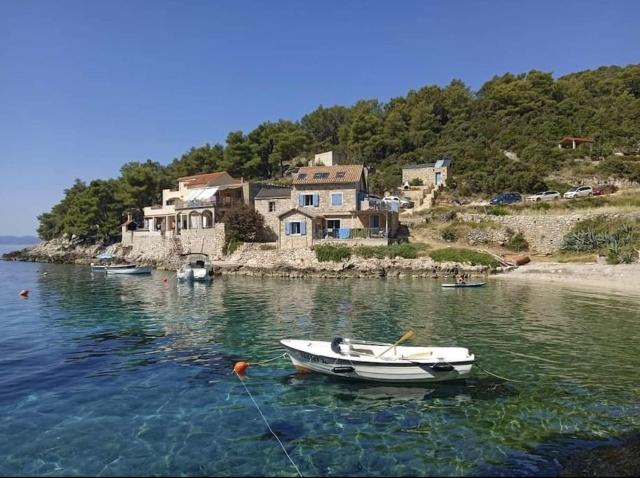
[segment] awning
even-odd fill
[[[191,190],[185,199],[185,201],[204,200],[209,200],[215,195],[219,188],[217,187],[208,187],[204,188],[199,188]]]

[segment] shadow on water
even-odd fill
[[[517,387],[505,381],[489,377],[472,378],[458,381],[439,382],[422,384],[397,384],[377,382],[354,381],[342,378],[316,374],[307,374],[293,373],[280,378],[280,382],[289,387],[294,391],[298,388],[321,388],[323,392],[334,397],[340,401],[349,402],[361,400],[400,401],[427,401],[437,399],[459,399],[463,397],[470,400],[491,400],[519,395]]]

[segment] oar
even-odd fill
[[[386,349],[375,358],[377,358],[381,357],[383,355],[403,341],[407,340],[415,335],[415,332],[410,329],[402,335],[399,340]]]

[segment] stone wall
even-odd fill
[[[180,253],[204,253],[215,259],[222,258],[225,241],[225,227],[223,223],[216,223],[213,228],[206,229],[182,230],[178,236],[171,231],[164,234],[153,232],[145,232],[141,231],[129,232],[123,235],[122,244],[128,261],[146,263],[161,264],[165,267],[176,267],[180,261]]]
[[[266,239],[274,241],[277,241],[278,237],[278,232],[280,228],[280,223],[279,216],[295,207],[290,198],[266,198],[264,199],[255,199],[255,210],[261,214],[265,218]],[[275,211],[269,211],[269,203],[275,203]]]
[[[572,230],[578,222],[595,217],[608,217],[613,218],[620,217],[640,219],[640,212],[635,213],[596,213],[557,215],[539,215],[497,216],[481,214],[457,214],[458,220],[477,222],[484,220],[489,220],[499,224],[505,228],[509,228],[516,233],[521,233],[527,241],[532,252],[545,253],[552,253],[560,249],[564,236]]]
[[[314,184],[312,185],[295,185],[291,196],[294,207],[308,208],[311,214],[318,215],[318,214],[327,215],[334,213],[338,213],[349,212],[357,209],[357,187],[353,184],[344,185],[336,184],[325,185],[321,184]],[[299,206],[299,194],[319,194],[319,204],[317,207],[311,206]],[[342,206],[331,206],[331,193],[342,193]]]

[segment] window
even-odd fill
[[[301,207],[310,207],[308,206],[319,207],[319,194],[315,193],[308,194],[304,193],[299,195],[299,201],[298,205]]]
[[[336,179],[343,179],[345,176],[346,172],[344,171],[338,171],[336,174]]]
[[[300,180],[304,180],[306,178],[307,174],[305,173],[300,173],[299,175],[298,173],[297,179]]]
[[[286,223],[285,224],[285,235],[306,235],[306,223],[302,221],[291,221]]]
[[[332,193],[331,196],[331,206],[342,206],[343,202],[343,194],[341,193]]]
[[[269,201],[268,206],[268,211],[271,212],[275,212],[276,210],[276,202],[274,201]]]
[[[327,172],[318,172],[313,174],[313,179],[326,179],[329,177],[329,173]]]

